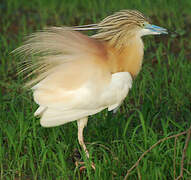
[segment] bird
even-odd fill
[[[167,29],[151,24],[151,20],[142,13],[136,10],[127,10],[118,11],[95,24],[66,27],[49,27],[34,33],[29,36],[23,45],[14,50],[15,53],[23,58],[21,70],[30,80],[26,83],[26,87],[32,90],[34,100],[39,106],[34,115],[40,117],[40,124],[44,127],[52,127],[62,125],[70,122],[77,121],[78,131],[78,140],[88,159],[89,153],[84,142],[83,131],[88,121],[88,117],[100,112],[105,109],[109,111],[116,111],[123,102],[132,86],[133,81],[139,73],[142,66],[144,51],[144,46],[142,37],[146,35],[151,35],[168,34]],[[95,30],[95,34],[91,36],[86,35],[82,31]]]

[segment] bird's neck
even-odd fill
[[[110,45],[108,45],[108,54],[109,56],[108,65],[112,73],[121,72],[129,72],[134,77],[136,77],[140,70],[141,69],[143,56],[144,50],[144,46],[142,40],[139,36],[133,36],[125,42],[124,43],[120,49],[117,48]]]

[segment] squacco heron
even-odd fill
[[[90,157],[83,138],[83,130],[88,121],[88,116],[93,115],[107,108],[109,112],[119,107],[127,95],[132,85],[132,81],[138,74],[141,68],[143,59],[144,47],[141,37],[145,35],[150,35],[167,34],[167,30],[157,26],[149,24],[150,20],[141,13],[135,10],[122,10],[107,17],[97,24],[93,24],[81,26],[69,27],[52,27],[33,34],[26,40],[25,44],[15,50],[18,54],[23,55],[26,60],[24,61],[26,66],[23,70],[29,75],[34,75],[32,79],[28,83],[31,87],[33,92],[34,100],[39,106],[35,113],[35,116],[41,116],[40,122],[42,126],[47,127],[59,126],[73,121],[77,121],[78,129],[78,137],[79,143],[85,152],[87,157]],[[97,34],[89,37],[79,32],[85,30],[97,30]]]

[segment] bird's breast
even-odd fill
[[[136,39],[132,39],[131,42],[127,43],[123,48],[122,50],[118,50],[114,48],[110,48],[110,52],[107,54],[110,54],[109,57],[108,63],[111,71],[112,73],[121,72],[129,72],[134,78],[138,74],[140,70],[142,65],[142,61],[144,52],[144,47],[141,38],[134,38]]]

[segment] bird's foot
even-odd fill
[[[76,167],[81,167],[79,168],[80,172],[84,171],[86,169],[85,162],[76,161],[75,163]],[[93,162],[91,162],[91,166],[93,170],[95,170],[95,166]]]

